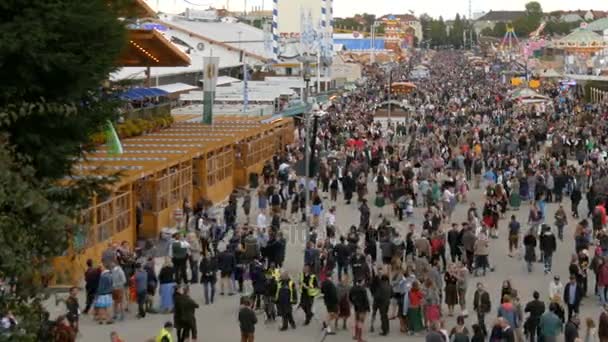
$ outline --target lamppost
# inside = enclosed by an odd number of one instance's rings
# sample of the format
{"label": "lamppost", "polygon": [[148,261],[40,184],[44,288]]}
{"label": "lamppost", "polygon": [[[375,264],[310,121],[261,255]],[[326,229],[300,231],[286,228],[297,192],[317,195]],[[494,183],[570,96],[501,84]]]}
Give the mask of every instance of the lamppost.
{"label": "lamppost", "polygon": [[303,94],[303,100],[305,108],[304,114],[305,140],[304,152],[305,156],[304,172],[305,184],[305,205],[304,212],[306,218],[307,216],[307,210],[309,202],[309,190],[310,158],[310,154],[309,149],[311,145],[310,128],[310,115],[308,103],[308,98],[309,86],[311,79],[311,64],[315,61],[315,57],[309,55],[306,53],[298,58],[302,64],[302,69],[301,71],[305,86]]}
{"label": "lamppost", "polygon": [[375,41],[376,37],[375,33],[375,29],[382,24],[382,23],[378,21],[374,21],[374,22],[371,27],[371,50],[370,52],[371,56],[370,61],[372,65],[375,61],[375,54],[376,46]]}

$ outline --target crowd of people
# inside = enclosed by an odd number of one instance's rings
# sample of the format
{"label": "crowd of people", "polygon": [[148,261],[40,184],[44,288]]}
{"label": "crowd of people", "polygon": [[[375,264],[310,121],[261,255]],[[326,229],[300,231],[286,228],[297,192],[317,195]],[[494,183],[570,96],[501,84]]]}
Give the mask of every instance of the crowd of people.
{"label": "crowd of people", "polygon": [[[171,341],[169,329],[175,327],[179,341],[197,340],[196,309],[201,305],[212,305],[219,296],[241,296],[238,317],[243,341],[254,341],[257,312],[263,314],[266,325],[280,319],[279,330],[296,329],[293,309],[303,309],[305,326],[317,318],[328,335],[350,328],[354,339],[362,342],[368,330],[374,333],[379,315],[381,336],[389,334],[392,320],[397,322],[399,333],[425,337],[428,342],[465,341],[583,341],[608,341],[608,241],[606,209],[606,120],[608,105],[585,105],[578,92],[548,83],[538,90],[552,99],[547,104],[527,106],[507,97],[512,87],[501,82],[499,73],[474,66],[461,51],[441,51],[413,55],[408,61],[386,69],[374,64],[365,68],[365,81],[355,90],[332,101],[325,117],[319,118],[312,143],[318,166],[309,180],[297,174],[295,165],[304,158],[305,124],[297,125],[296,142],[265,165],[257,192],[233,193],[220,218],[211,214],[206,205],[184,203],[185,223],[172,238],[160,270],[156,259],[130,250],[128,245],[109,245],[98,265],[89,259],[85,279],[86,302],[82,314],[94,313],[95,321],[105,325],[124,318],[130,302],[137,302],[137,317],[144,320],[148,313],[173,313],[173,322],[164,326],[158,340]],[[489,295],[482,280],[475,282],[472,277],[503,277],[498,260],[492,258],[490,241],[505,235],[510,257],[522,257],[528,272],[535,272],[535,264],[541,260],[544,272],[553,275],[547,299],[535,291],[527,302],[508,279],[504,281],[499,298]],[[407,80],[411,68],[420,62],[430,65],[431,77],[417,81],[416,88],[399,99],[411,110],[404,121],[381,123],[374,120],[374,113],[391,91],[386,79]],[[306,227],[302,272],[290,273],[286,263],[288,226]],[[61,336],[76,336],[80,314],[76,288],[68,299]],[[552,258],[565,239],[574,239],[575,247],[568,269],[554,270]],[[358,225],[339,226],[336,205],[356,206],[360,214]],[[579,307],[586,296],[586,304],[607,306],[599,318],[584,318],[585,331],[580,330]],[[202,283],[205,302],[197,303],[189,295],[189,285]],[[466,219],[458,223],[453,216],[456,206],[466,207]],[[529,209],[528,222],[521,222],[511,213]],[[469,191],[481,191],[483,203],[472,202]],[[456,326],[447,330],[446,317],[456,316]],[[415,223],[414,214],[423,211],[422,224]],[[554,217],[547,217],[549,205],[557,207]],[[563,285],[558,273],[567,271],[569,276]],[[585,197],[588,210],[578,208]],[[466,294],[474,287],[473,297]]]}

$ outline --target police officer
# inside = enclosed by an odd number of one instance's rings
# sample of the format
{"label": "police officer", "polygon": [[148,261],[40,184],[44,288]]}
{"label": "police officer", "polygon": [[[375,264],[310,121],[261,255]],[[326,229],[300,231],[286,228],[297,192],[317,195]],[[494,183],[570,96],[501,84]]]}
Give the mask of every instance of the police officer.
{"label": "police officer", "polygon": [[314,303],[314,300],[320,293],[318,281],[316,275],[312,274],[309,265],[305,265],[300,280],[300,284],[302,291],[300,299],[300,306],[303,310],[306,318],[304,324],[305,325],[309,324],[313,316],[312,308]]}
{"label": "police officer", "polygon": [[288,322],[294,330],[296,327],[295,322],[293,318],[292,305],[297,304],[297,295],[294,282],[290,278],[287,272],[281,273],[281,278],[278,284],[275,299],[277,307],[278,313],[282,318],[283,324],[279,331],[285,331],[288,327]]}

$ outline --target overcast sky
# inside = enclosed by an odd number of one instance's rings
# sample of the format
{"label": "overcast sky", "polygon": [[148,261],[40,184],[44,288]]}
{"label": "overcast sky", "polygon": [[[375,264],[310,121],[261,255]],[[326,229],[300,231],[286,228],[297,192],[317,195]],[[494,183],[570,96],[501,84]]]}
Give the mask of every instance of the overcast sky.
{"label": "overcast sky", "polygon": [[[468,15],[468,0],[427,0],[423,1],[405,0],[334,0],[334,6],[335,16],[342,17],[365,12],[381,15],[391,13],[399,14],[406,13],[411,10],[418,15],[426,12],[435,17],[441,15],[445,18],[453,18],[457,12]],[[273,0],[145,0],[156,10],[158,5],[163,12],[181,12],[187,7],[203,9],[209,6],[220,8],[225,7],[229,2],[230,10],[241,11],[246,3],[249,10],[254,6],[262,6],[266,9],[271,9]],[[608,11],[608,0],[541,0],[540,2],[544,11],[563,10],[591,9]],[[525,5],[530,0],[472,0],[472,13],[493,10],[523,10]],[[279,0],[283,1],[297,1],[295,0]]]}

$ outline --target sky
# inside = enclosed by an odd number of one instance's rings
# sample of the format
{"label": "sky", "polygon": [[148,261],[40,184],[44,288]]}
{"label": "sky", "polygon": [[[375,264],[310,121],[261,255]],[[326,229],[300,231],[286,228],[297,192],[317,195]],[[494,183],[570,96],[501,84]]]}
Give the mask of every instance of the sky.
{"label": "sky", "polygon": [[[411,9],[416,16],[426,12],[434,17],[442,16],[446,19],[453,18],[457,12],[467,16],[469,8],[468,0],[427,0],[423,1],[405,0],[334,0],[334,12],[336,17],[343,17],[365,12],[380,15],[393,13],[398,14],[408,13]],[[145,0],[155,9],[171,13],[181,12],[187,7],[199,9],[204,9],[211,5],[217,8],[223,8],[228,5],[230,10],[241,11],[246,4],[249,11],[253,6],[262,6],[269,11],[272,6],[272,0]],[[586,10],[591,9],[608,11],[608,0],[542,0],[539,1],[545,12],[556,10]],[[472,0],[472,13],[493,10],[523,10],[528,0]],[[282,1],[298,1],[296,0],[278,0]]]}

